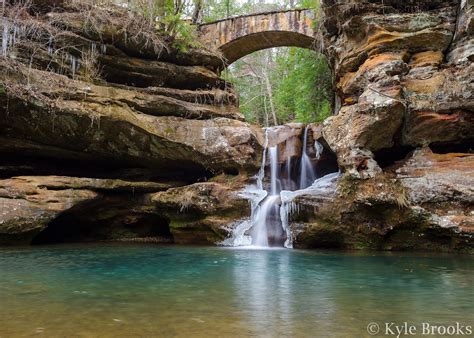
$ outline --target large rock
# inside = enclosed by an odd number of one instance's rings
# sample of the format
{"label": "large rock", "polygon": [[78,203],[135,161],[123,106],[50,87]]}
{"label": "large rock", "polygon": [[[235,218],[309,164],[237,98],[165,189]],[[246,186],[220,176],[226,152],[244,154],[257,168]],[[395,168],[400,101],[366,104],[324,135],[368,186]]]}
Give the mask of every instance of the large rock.
{"label": "large rock", "polygon": [[147,194],[169,189],[171,185],[154,182],[136,182],[113,179],[96,179],[77,177],[55,176],[23,176],[0,180],[0,244],[22,244],[93,240],[115,240],[172,241],[167,221],[156,212]]}
{"label": "large rock", "polygon": [[[8,92],[0,94],[0,98],[3,108],[0,113],[2,129],[0,137],[10,140],[0,146],[2,152],[20,151],[39,155],[66,158],[78,156],[84,159],[98,159],[109,160],[126,165],[145,166],[170,171],[181,167],[189,171],[195,169],[203,173],[207,171],[218,172],[224,170],[253,170],[259,165],[261,134],[260,130],[238,120],[226,117],[240,118],[240,114],[234,110],[207,104],[196,104],[160,95],[137,92],[127,89],[91,85],[80,81],[71,80],[66,77],[31,69],[30,81],[35,84],[35,93],[40,99],[32,95],[16,96]],[[42,84],[41,79],[49,78],[48,84]]]}
{"label": "large rock", "polygon": [[69,189],[65,188],[60,190],[43,188],[38,186],[38,177],[32,181],[27,178],[13,178],[6,180],[0,180],[0,244],[28,244],[39,233],[46,228],[47,225],[61,213],[67,210],[77,207],[86,202],[93,200],[99,195],[92,191],[85,189]]}
{"label": "large rock", "polygon": [[[339,2],[327,1],[323,2],[322,38],[325,51],[334,72],[334,84],[342,106],[324,125],[323,134],[332,150],[336,152],[342,169],[355,177],[372,177],[377,172],[375,154],[381,151],[396,152],[401,148],[432,144],[441,145],[462,144],[474,140],[473,107],[474,85],[472,81],[473,64],[472,3],[468,1],[450,1],[436,2],[424,0],[417,0],[404,3],[393,1],[348,1]],[[360,166],[361,153],[372,164]]]}
{"label": "large rock", "polygon": [[245,183],[245,177],[239,177],[230,180],[224,177],[219,177],[216,182],[209,182],[197,183],[183,187],[173,188],[163,192],[153,193],[151,199],[160,214],[166,215],[170,220],[170,231],[176,243],[190,243],[213,244],[220,242],[229,236],[229,225],[236,220],[249,217],[250,209],[248,201],[239,195],[238,191],[242,189]]}
{"label": "large rock", "polygon": [[426,147],[415,151],[411,157],[403,163],[403,165],[396,169],[396,176],[400,181],[406,190],[412,203],[421,204],[427,203],[431,204],[438,203],[459,203],[474,204],[474,154],[451,153],[443,154],[436,154]]}
{"label": "large rock", "polygon": [[302,194],[295,198],[298,212],[291,216],[291,227],[295,240],[294,247],[402,250],[420,250],[474,253],[474,177],[472,172],[474,156],[465,154],[433,154],[428,148],[415,151],[408,160],[399,163],[386,174],[370,180],[358,180],[346,175],[339,180],[336,192],[330,196],[324,194]]}

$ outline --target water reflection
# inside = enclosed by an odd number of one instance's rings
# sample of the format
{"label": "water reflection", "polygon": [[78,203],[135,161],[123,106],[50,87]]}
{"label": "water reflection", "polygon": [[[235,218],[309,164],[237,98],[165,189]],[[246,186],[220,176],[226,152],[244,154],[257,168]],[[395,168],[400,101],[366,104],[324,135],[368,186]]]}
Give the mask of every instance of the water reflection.
{"label": "water reflection", "polygon": [[369,254],[324,253],[279,249],[270,250],[110,245],[92,246],[76,246],[23,249],[0,249],[0,336],[33,336],[39,327],[45,336],[186,336],[219,337],[276,336],[309,337],[320,336],[353,337],[365,336],[367,323],[387,321],[442,324],[467,321],[474,310],[472,300],[474,293],[474,261],[473,257]]}
{"label": "water reflection", "polygon": [[[318,329],[331,328],[336,306],[331,299],[326,296],[330,290],[331,272],[321,268],[315,261],[313,266],[306,266],[305,262],[301,262],[302,257],[297,257],[292,251],[279,249],[271,250],[249,250],[237,251],[236,258],[238,264],[234,264],[232,276],[238,308],[245,314],[246,319],[255,335],[262,336],[275,336],[301,334],[306,329],[314,330],[317,325]],[[309,287],[301,287],[306,283]],[[300,267],[306,269],[300,271]],[[294,273],[298,270],[302,273]]]}

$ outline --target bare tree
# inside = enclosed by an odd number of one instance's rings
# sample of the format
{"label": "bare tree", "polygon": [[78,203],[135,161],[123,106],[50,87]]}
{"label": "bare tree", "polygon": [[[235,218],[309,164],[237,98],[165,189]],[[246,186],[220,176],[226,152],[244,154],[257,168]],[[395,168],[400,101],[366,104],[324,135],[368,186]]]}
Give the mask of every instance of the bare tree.
{"label": "bare tree", "polygon": [[193,24],[197,24],[201,22],[202,16],[202,9],[203,5],[202,0],[195,0],[194,8],[192,18],[192,22]]}

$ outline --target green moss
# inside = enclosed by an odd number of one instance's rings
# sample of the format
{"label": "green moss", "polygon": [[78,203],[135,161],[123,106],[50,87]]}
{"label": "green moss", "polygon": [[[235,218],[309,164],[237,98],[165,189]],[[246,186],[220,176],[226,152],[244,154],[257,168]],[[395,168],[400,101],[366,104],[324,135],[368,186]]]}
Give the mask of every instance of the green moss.
{"label": "green moss", "polygon": [[174,220],[171,220],[169,225],[170,229],[183,228],[188,226],[189,224],[189,222],[188,221],[180,220],[172,219]]}
{"label": "green moss", "polygon": [[357,191],[359,182],[359,179],[355,178],[348,174],[344,174],[340,180],[339,186],[339,190],[341,194],[347,198],[350,196],[354,195]]}

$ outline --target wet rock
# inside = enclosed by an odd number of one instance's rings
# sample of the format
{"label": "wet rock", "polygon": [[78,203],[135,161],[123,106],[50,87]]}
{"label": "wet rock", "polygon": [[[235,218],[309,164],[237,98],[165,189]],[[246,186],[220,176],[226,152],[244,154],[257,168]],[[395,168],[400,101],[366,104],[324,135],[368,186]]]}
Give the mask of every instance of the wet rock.
{"label": "wet rock", "polygon": [[73,189],[49,190],[38,186],[37,181],[33,181],[21,178],[14,178],[6,180],[0,180],[0,244],[29,244],[36,235],[46,228],[47,224],[63,212],[70,209],[79,207],[84,203],[96,199],[98,194],[92,191],[85,189]]}
{"label": "wet rock", "polygon": [[221,177],[222,182],[212,182],[198,183],[182,187],[173,188],[163,192],[152,194],[151,200],[159,212],[166,215],[170,220],[170,230],[176,243],[187,243],[216,244],[229,236],[229,225],[238,219],[249,216],[250,209],[247,200],[238,195],[238,191],[244,187],[243,176],[232,179]]}
{"label": "wet rock", "polygon": [[291,216],[291,227],[295,240],[294,247],[304,247],[399,250],[422,250],[473,253],[474,249],[474,198],[472,168],[473,154],[433,154],[427,147],[416,151],[406,160],[400,162],[386,173],[367,180],[361,180],[347,174],[340,179],[334,196],[328,196],[324,193],[303,194],[295,198],[296,210]]}
{"label": "wet rock", "polygon": [[302,140],[305,126],[300,123],[291,123],[283,125],[268,128],[268,147],[276,146],[278,149],[278,161],[283,164],[289,158],[297,158],[301,157]]}
{"label": "wet rock", "polygon": [[20,244],[102,240],[138,240],[142,238],[157,241],[172,241],[167,221],[155,212],[147,194],[168,189],[171,185],[153,182],[136,182],[120,180],[57,176],[25,176],[0,180],[0,244]]}

